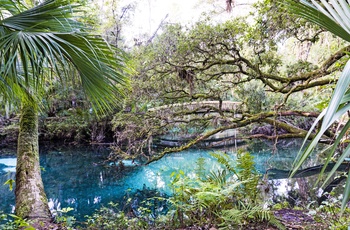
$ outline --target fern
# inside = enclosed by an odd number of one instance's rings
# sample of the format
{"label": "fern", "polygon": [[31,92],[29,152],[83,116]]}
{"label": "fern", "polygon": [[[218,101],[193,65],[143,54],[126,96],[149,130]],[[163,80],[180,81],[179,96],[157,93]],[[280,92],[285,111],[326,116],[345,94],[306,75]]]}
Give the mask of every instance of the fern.
{"label": "fern", "polygon": [[218,206],[223,202],[225,201],[225,196],[219,192],[207,191],[202,191],[204,192],[199,192],[194,195],[196,196],[194,196],[197,201],[199,205],[205,208],[212,208]]}
{"label": "fern", "polygon": [[221,213],[221,218],[225,221],[219,226],[230,226],[234,225],[234,226],[247,224],[249,222],[267,222],[271,224],[272,224],[280,229],[285,229],[284,227],[274,215],[272,211],[264,209],[262,206],[258,205],[254,205],[250,202],[245,204],[243,202],[239,202],[234,208],[227,210],[223,210]]}
{"label": "fern", "polygon": [[246,198],[253,200],[256,200],[257,195],[258,191],[257,187],[259,180],[259,175],[256,170],[254,164],[253,156],[251,155],[247,152],[238,152],[237,164],[237,168],[239,175],[240,180],[243,181],[248,181],[244,184],[243,188],[243,192]]}
{"label": "fern", "polygon": [[217,152],[214,152],[210,153],[210,155],[215,158],[218,162],[219,163],[225,167],[228,170],[233,173],[237,175],[236,171],[232,165],[231,161],[230,163],[230,158],[228,154],[227,153]]}
{"label": "fern", "polygon": [[199,179],[199,180],[203,180],[205,177],[205,158],[203,157],[201,157],[197,159],[196,164],[195,172],[196,174]]}
{"label": "fern", "polygon": [[225,185],[227,181],[228,175],[229,177],[228,171],[224,169],[225,170],[217,170],[216,172],[212,171],[211,171],[207,177],[207,181],[212,183],[218,186],[222,186],[221,187]]}
{"label": "fern", "polygon": [[211,171],[204,179],[205,171],[205,159],[200,157],[197,161],[195,170],[196,174],[196,178],[190,178],[181,171],[171,174],[172,180],[171,184],[174,193],[172,198],[170,198],[170,202],[175,209],[171,218],[174,222],[174,226],[195,225],[203,225],[203,223],[210,225],[226,227],[228,229],[236,229],[231,226],[243,226],[255,221],[264,222],[269,222],[279,227],[278,221],[274,216],[272,212],[263,208],[256,200],[258,190],[257,187],[259,176],[254,167],[253,157],[248,153],[239,153],[236,163],[231,160],[230,156],[225,153],[220,152],[211,154],[221,166],[221,170]]}
{"label": "fern", "polygon": [[270,220],[269,221],[270,224],[276,227],[280,230],[284,230],[287,228],[281,223],[282,222],[275,217],[276,216],[271,216]]}

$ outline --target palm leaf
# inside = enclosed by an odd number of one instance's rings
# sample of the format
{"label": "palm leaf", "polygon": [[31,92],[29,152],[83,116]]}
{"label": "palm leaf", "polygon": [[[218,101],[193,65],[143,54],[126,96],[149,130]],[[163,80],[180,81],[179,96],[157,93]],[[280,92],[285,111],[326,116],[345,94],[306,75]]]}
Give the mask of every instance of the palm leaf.
{"label": "palm leaf", "polygon": [[[280,3],[284,5],[287,10],[292,13],[301,16],[309,21],[314,23],[336,35],[342,38],[347,41],[350,41],[349,31],[349,27],[341,27],[344,23],[342,19],[340,18],[339,13],[336,18],[332,17],[329,12],[320,5],[316,2],[312,0],[312,4],[307,1],[303,0],[299,1],[290,0],[280,1]],[[332,8],[327,2],[326,4],[331,10]],[[338,0],[338,2],[344,1],[346,5],[347,3],[343,0]],[[334,13],[337,15],[335,11]]]}
{"label": "palm leaf", "polygon": [[349,175],[350,171],[348,173],[348,177],[346,183],[343,194],[343,198],[341,207],[342,211],[345,210],[347,203],[350,197],[350,179]]}
{"label": "palm leaf", "polygon": [[83,24],[76,20],[72,20],[73,14],[80,11],[76,10],[81,6],[77,5],[72,5],[69,0],[48,0],[37,6],[22,12],[14,12],[15,14],[2,20],[1,23],[2,25],[14,30],[20,30],[41,31],[60,32],[68,32],[77,31],[82,29],[86,29]]}
{"label": "palm leaf", "polygon": [[[289,11],[306,19],[314,23],[338,36],[347,41],[350,41],[350,11],[349,4],[344,0],[330,0],[328,4],[325,0],[321,0],[322,5],[313,0],[310,2],[303,0],[299,1],[287,0],[282,2]],[[334,91],[328,106],[322,114],[316,121],[313,126],[313,129],[322,117],[323,117],[322,125],[316,136],[307,147],[304,151],[300,151],[296,159],[292,173],[293,176],[298,169],[312,152],[316,145],[322,137],[324,133],[336,120],[341,118],[350,108],[348,102],[350,102],[350,96],[348,91],[350,83],[350,62],[348,61],[345,66]],[[335,151],[337,146],[345,136],[347,129],[350,127],[349,120],[343,129],[340,133],[339,133],[330,153],[327,157],[325,165],[319,176],[321,176]],[[348,147],[340,156],[326,179],[326,183],[341,164],[350,153],[350,147]],[[343,211],[349,198],[350,190],[350,179],[348,179],[345,188],[342,204]],[[306,138],[307,139],[311,134],[310,130]]]}
{"label": "palm leaf", "polygon": [[[46,79],[54,71],[61,79],[70,77],[69,73],[65,70],[71,67],[77,71],[81,79],[81,84],[96,111],[99,110],[103,112],[108,111],[115,107],[123,96],[123,88],[129,83],[124,75],[126,71],[125,65],[126,56],[122,51],[111,47],[99,36],[87,34],[88,28],[81,23],[72,19],[74,13],[78,6],[70,4],[68,0],[49,0],[33,8],[7,17],[0,21],[0,88],[16,88],[16,96],[22,96],[28,93],[32,96],[36,95],[45,84]],[[1,5],[0,9],[12,13],[17,13],[14,9]],[[0,0],[2,2],[12,2],[8,0]]]}
{"label": "palm leaf", "polygon": [[[323,168],[321,170],[320,175],[324,175],[323,174],[327,168],[328,165],[331,161],[332,157],[334,154],[339,144],[341,143],[342,139],[347,131],[350,127],[350,119],[342,129],[338,136],[334,142],[330,147],[325,149],[325,151],[329,150],[329,153],[327,154]],[[329,174],[329,175],[323,183],[321,187],[325,186],[328,181],[335,172],[339,166],[334,166]],[[317,184],[320,180],[320,178],[319,178],[316,183]],[[342,163],[341,160],[340,163]]]}
{"label": "palm leaf", "polygon": [[26,9],[26,8],[23,4],[18,1],[15,2],[11,0],[0,0],[0,18],[1,20],[7,17],[7,16],[17,14]]}

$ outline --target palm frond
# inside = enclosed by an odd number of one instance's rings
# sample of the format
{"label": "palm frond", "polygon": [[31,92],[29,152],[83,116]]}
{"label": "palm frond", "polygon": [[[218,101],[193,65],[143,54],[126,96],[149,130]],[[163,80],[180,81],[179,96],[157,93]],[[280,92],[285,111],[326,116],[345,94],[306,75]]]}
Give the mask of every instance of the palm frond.
{"label": "palm frond", "polygon": [[128,86],[128,79],[124,76],[126,72],[126,56],[122,51],[111,47],[103,40],[101,36],[91,35],[87,33],[88,29],[81,23],[73,19],[73,13],[77,6],[71,5],[68,0],[49,0],[33,8],[0,20],[0,79],[4,82],[3,87],[17,85],[21,87],[25,91],[33,95],[37,93],[45,85],[45,81],[52,72],[56,73],[60,79],[69,78],[70,76],[66,69],[70,66],[77,71],[81,79],[82,86],[88,97],[91,101],[95,109],[104,112],[112,109],[120,100],[123,96],[123,92],[122,87]]}
{"label": "palm frond", "polygon": [[[350,27],[346,26],[348,22],[340,15],[347,14],[347,11],[338,11],[326,2],[324,0],[320,1],[327,7],[323,7],[315,1],[312,0],[312,3],[305,0],[296,1],[294,0],[286,0],[279,2],[284,5],[288,11],[294,14],[298,15],[307,20],[314,23],[349,42],[350,40]],[[339,2],[339,5],[349,5],[343,0],[334,0],[334,2]]]}
{"label": "palm frond", "polygon": [[[299,1],[287,0],[282,2],[291,13],[298,15],[320,26],[347,41],[350,41],[350,8],[348,2],[345,0],[330,0],[329,3],[325,0],[321,0],[321,4],[313,0],[310,2],[303,0]],[[310,136],[312,129],[314,129],[317,123],[322,119],[322,124],[316,136],[306,148],[305,150],[299,152],[298,156],[296,159],[292,173],[293,176],[309,156],[327,129],[350,110],[349,101],[350,103],[350,96],[348,91],[350,83],[350,61],[348,61],[345,66],[334,91],[328,106],[317,119],[308,134],[305,140]],[[339,144],[344,139],[346,132],[350,126],[349,121],[338,135],[330,153],[327,157],[325,165],[320,175],[321,176]],[[326,183],[341,164],[350,154],[350,147],[348,147],[340,156],[326,179]],[[348,179],[344,192],[344,196],[342,204],[343,211],[349,198],[350,190],[350,179]]]}
{"label": "palm frond", "polygon": [[69,0],[48,0],[37,6],[27,10],[18,12],[14,12],[11,16],[4,19],[0,22],[0,26],[3,26],[15,30],[19,30],[26,31],[24,30],[36,31],[63,32],[67,32],[78,31],[82,29],[86,29],[83,24],[79,22],[73,18],[73,12],[75,16],[80,6],[78,5],[72,5]]}
{"label": "palm frond", "polygon": [[27,9],[21,2],[13,0],[0,0],[0,20],[2,20],[5,18],[11,16],[9,15],[14,15],[19,13]]}

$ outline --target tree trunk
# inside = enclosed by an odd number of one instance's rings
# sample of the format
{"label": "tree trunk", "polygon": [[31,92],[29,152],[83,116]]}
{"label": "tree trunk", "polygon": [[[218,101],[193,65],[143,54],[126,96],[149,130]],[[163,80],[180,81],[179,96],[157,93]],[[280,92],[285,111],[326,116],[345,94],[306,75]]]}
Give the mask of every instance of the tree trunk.
{"label": "tree trunk", "polygon": [[25,102],[22,103],[19,132],[17,152],[16,181],[15,198],[16,196],[16,214],[20,217],[35,220],[44,220],[46,221],[51,219],[51,215],[48,204],[41,176],[41,171],[39,162],[38,133],[38,108]]}

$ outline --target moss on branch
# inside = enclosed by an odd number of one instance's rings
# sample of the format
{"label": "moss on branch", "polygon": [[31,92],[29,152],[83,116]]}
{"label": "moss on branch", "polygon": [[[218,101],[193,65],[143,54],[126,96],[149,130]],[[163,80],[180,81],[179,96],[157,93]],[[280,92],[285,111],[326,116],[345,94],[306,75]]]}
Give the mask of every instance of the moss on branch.
{"label": "moss on branch", "polygon": [[[222,126],[213,130],[207,132],[203,134],[183,145],[179,147],[167,148],[159,154],[151,158],[146,164],[156,161],[160,159],[166,155],[170,153],[179,152],[188,149],[192,147],[198,143],[216,134],[225,130],[233,129],[243,127],[253,123],[262,122],[270,124],[283,129],[289,132],[285,134],[281,134],[274,136],[260,134],[248,136],[247,138],[264,138],[268,139],[283,138],[301,138],[306,136],[307,131],[274,119],[270,118],[276,116],[293,116],[316,117],[320,114],[315,112],[291,111],[282,111],[277,113],[273,112],[264,112],[252,115],[247,114],[243,114],[244,119],[235,121],[232,125]],[[313,134],[309,137],[312,138]]]}

